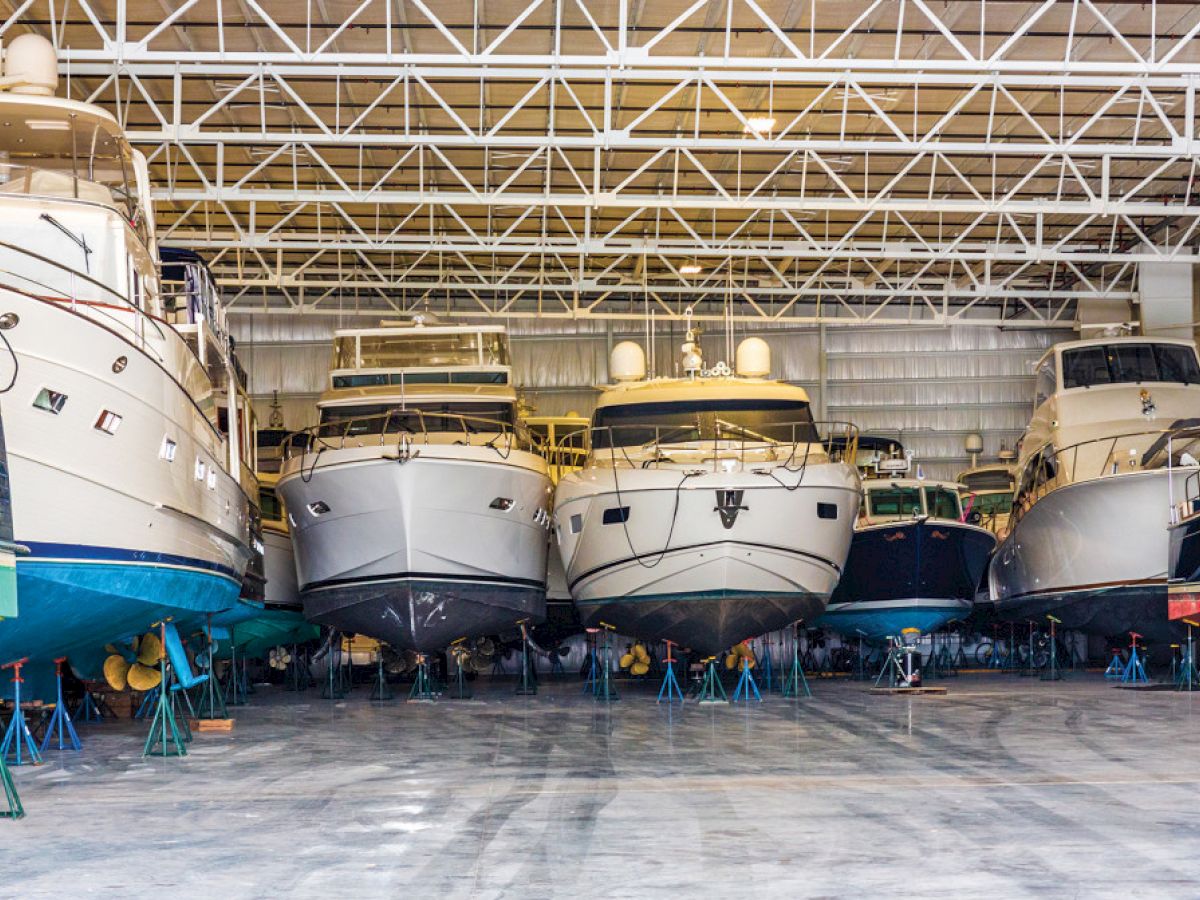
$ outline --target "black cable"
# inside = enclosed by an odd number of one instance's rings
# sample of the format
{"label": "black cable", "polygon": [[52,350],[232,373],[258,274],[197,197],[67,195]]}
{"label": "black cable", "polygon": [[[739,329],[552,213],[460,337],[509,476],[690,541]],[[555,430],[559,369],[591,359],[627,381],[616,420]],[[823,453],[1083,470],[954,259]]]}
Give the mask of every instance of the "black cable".
{"label": "black cable", "polygon": [[[624,534],[632,556],[637,563],[644,568],[649,569],[655,568],[664,558],[669,549],[677,519],[680,501],[680,494],[683,483],[690,478],[701,473],[689,472],[685,471],[674,489],[674,502],[671,522],[665,545],[653,563],[648,564],[641,559],[633,545],[628,529],[628,514],[622,513],[622,525]],[[612,436],[610,432],[610,454],[614,479],[614,487],[618,504],[618,509],[625,510],[621,495],[615,459],[615,447],[612,443]]]}
{"label": "black cable", "polygon": [[3,331],[0,331],[0,339],[11,356],[14,364],[14,371],[8,384],[4,388],[0,389],[0,394],[6,393],[14,387],[19,373],[19,360],[9,341]]}

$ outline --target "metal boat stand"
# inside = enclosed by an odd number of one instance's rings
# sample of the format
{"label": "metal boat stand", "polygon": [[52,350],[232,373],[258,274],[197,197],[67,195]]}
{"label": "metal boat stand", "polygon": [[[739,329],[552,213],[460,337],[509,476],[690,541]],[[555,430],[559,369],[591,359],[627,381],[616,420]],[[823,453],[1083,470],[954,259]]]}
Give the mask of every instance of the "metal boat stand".
{"label": "metal boat stand", "polygon": [[208,614],[205,635],[207,642],[207,666],[209,677],[200,689],[200,698],[197,709],[197,719],[227,719],[229,716],[224,694],[220,689],[214,676],[215,659],[213,655],[215,647],[212,635],[211,614]]}
{"label": "metal boat stand", "polygon": [[1120,679],[1122,684],[1137,683],[1148,684],[1149,682],[1142,657],[1139,653],[1137,641],[1142,636],[1135,632],[1129,632],[1131,638],[1130,649],[1128,659]]}
{"label": "metal boat stand", "polygon": [[230,667],[227,673],[223,689],[225,706],[239,706],[246,705],[248,698],[239,668],[238,656],[236,652],[236,638],[234,626],[230,626]]}
{"label": "metal boat stand", "polygon": [[11,752],[13,756],[13,764],[17,766],[28,764],[41,765],[42,759],[26,720],[21,702],[21,668],[29,659],[26,657],[0,666],[0,670],[13,668],[14,703],[12,715],[0,746],[0,760],[6,760]]}
{"label": "metal boat stand", "polygon": [[311,680],[311,672],[308,666],[306,658],[302,658],[298,645],[292,645],[290,657],[286,671],[284,689],[288,691],[300,692],[309,689]]}
{"label": "metal boat stand", "polygon": [[591,692],[594,696],[597,690],[599,673],[598,652],[598,628],[585,628],[586,649],[588,660],[588,672],[583,685],[583,693]]}
{"label": "metal boat stand", "polygon": [[1104,678],[1111,680],[1120,679],[1124,671],[1125,665],[1125,661],[1122,656],[1120,648],[1112,648],[1113,656],[1104,673]]}
{"label": "metal boat stand", "polygon": [[1195,664],[1193,634],[1192,629],[1197,623],[1192,620],[1185,619],[1181,620],[1187,625],[1187,637],[1176,680],[1177,690],[1190,692],[1200,685],[1200,675]]}
{"label": "metal boat stand", "polygon": [[407,698],[407,702],[431,703],[435,702],[436,698],[429,672],[428,657],[424,654],[417,654],[417,672],[415,680]]}
{"label": "metal boat stand", "polygon": [[532,696],[537,694],[538,690],[535,662],[530,652],[530,642],[528,632],[528,619],[524,619],[517,623],[520,629],[522,640],[520,666],[521,664],[521,674],[514,692],[516,696]]}
{"label": "metal boat stand", "polygon": [[601,666],[594,692],[594,698],[606,702],[616,701],[620,698],[611,683],[611,670],[612,638],[615,630],[614,626],[601,622],[600,625],[603,630],[603,652],[600,660]]}
{"label": "metal boat stand", "polygon": [[[171,689],[174,676],[173,670],[168,665],[166,652],[160,659],[160,683],[157,689],[157,700],[150,728],[143,749],[143,758],[151,755],[183,757],[187,755],[185,740],[176,712],[174,695]],[[163,643],[165,647],[165,623],[157,623],[163,630]]]}
{"label": "metal boat stand", "polygon": [[59,657],[54,660],[56,669],[56,686],[57,692],[55,710],[47,726],[39,752],[44,755],[49,747],[52,737],[57,734],[58,750],[71,749],[79,752],[82,747],[63,697],[62,680],[62,666],[68,657]]}
{"label": "metal boat stand", "polygon": [[331,637],[327,659],[327,676],[321,694],[322,699],[339,700],[345,697],[346,690],[342,671],[340,641],[336,641]]}
{"label": "metal boat stand", "polygon": [[466,679],[463,664],[469,654],[465,646],[465,638],[460,638],[452,642],[449,649],[451,656],[455,658],[456,665],[454,682],[447,692],[447,696],[452,699],[472,699],[473,693]]}
{"label": "metal boat stand", "polygon": [[803,669],[799,649],[799,639],[798,626],[793,631],[793,638],[792,642],[793,652],[791,666],[784,678],[782,694],[783,697],[796,699],[812,697],[812,693]]}
{"label": "metal boat stand", "polygon": [[1050,648],[1048,670],[1042,673],[1041,680],[1050,681],[1061,680],[1063,676],[1058,666],[1057,658],[1058,654],[1057,634],[1056,627],[1062,621],[1049,613],[1046,617],[1050,624]]}
{"label": "metal boat stand", "polygon": [[0,810],[0,819],[20,819],[25,815],[23,807],[16,789],[14,781],[2,755],[0,758],[0,787],[2,787],[6,803],[7,810]]}
{"label": "metal boat stand", "polygon": [[752,692],[757,702],[762,703],[762,697],[751,671],[748,659],[741,659],[741,673],[733,697],[733,703],[742,700],[748,703],[751,699]]}
{"label": "metal boat stand", "polygon": [[394,699],[394,694],[386,678],[383,660],[382,645],[376,653],[377,661],[376,672],[368,699],[374,701],[385,701]]}
{"label": "metal boat stand", "polygon": [[706,705],[728,703],[728,697],[719,677],[715,656],[711,656],[701,661],[705,667],[704,679],[698,697],[698,702],[702,705]]}
{"label": "metal boat stand", "polygon": [[73,715],[74,720],[82,724],[93,723],[102,723],[107,720],[117,718],[115,713],[102,696],[98,698],[91,690],[85,689],[83,699]]}
{"label": "metal boat stand", "polygon": [[677,696],[680,703],[684,702],[684,695],[676,675],[674,665],[676,661],[673,654],[674,642],[665,639],[666,653],[664,660],[665,666],[665,672],[656,703],[662,703],[665,695],[668,703],[672,703]]}
{"label": "metal boat stand", "polygon": [[759,663],[759,686],[769,694],[774,691],[775,675],[774,677],[773,661],[770,647],[769,636],[764,636],[761,640],[763,651]]}

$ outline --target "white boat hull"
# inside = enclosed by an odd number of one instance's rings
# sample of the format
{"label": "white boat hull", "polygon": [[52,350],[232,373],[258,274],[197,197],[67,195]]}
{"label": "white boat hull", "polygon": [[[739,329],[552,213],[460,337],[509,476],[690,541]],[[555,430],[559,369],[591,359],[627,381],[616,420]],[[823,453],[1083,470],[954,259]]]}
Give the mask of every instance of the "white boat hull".
{"label": "white boat hull", "polygon": [[[809,466],[802,477],[778,467],[772,475],[749,472],[706,472],[691,475],[674,468],[617,469],[591,468],[569,475],[560,483],[556,497],[556,533],[571,592],[585,625],[612,624],[619,632],[649,639],[669,639],[698,652],[713,652],[801,619],[812,621],[822,613],[845,563],[859,501],[857,477],[852,468],[838,463]],[[624,523],[611,511],[628,508]],[[742,492],[739,500],[726,491]]]}
{"label": "white boat hull", "polygon": [[1066,628],[1112,637],[1132,630],[1154,639],[1171,637],[1175,633],[1167,623],[1167,592],[1169,477],[1175,480],[1176,497],[1181,497],[1184,480],[1195,469],[1176,470],[1171,475],[1165,470],[1144,471],[1072,483],[1048,493],[1017,519],[989,565],[990,595],[1001,617],[1023,621],[1055,615]]}
{"label": "white boat hull", "polygon": [[299,605],[299,593],[293,548],[289,534],[265,527],[263,531],[264,553],[264,573],[266,577],[265,602],[270,606],[279,607]]}
{"label": "white boat hull", "polygon": [[[421,445],[420,452],[401,464],[392,448],[370,447],[325,451],[286,463],[277,487],[289,510],[299,586],[308,619],[380,639],[399,649],[436,650],[458,638],[512,631],[522,619],[540,620],[545,614],[549,479],[542,458],[516,449],[502,456],[488,447]],[[316,516],[309,509],[318,502],[327,504],[330,511]],[[513,501],[508,509],[492,505],[500,499]]]}

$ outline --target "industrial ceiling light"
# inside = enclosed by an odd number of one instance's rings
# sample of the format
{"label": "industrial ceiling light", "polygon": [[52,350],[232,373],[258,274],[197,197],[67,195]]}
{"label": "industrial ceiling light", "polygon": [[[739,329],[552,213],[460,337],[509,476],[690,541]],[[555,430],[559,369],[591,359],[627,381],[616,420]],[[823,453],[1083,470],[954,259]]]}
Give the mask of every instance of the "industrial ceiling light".
{"label": "industrial ceiling light", "polygon": [[776,118],[771,116],[761,115],[751,115],[746,118],[746,123],[743,129],[743,133],[750,134],[761,135],[770,133],[776,124]]}
{"label": "industrial ceiling light", "polygon": [[696,262],[690,262],[680,266],[679,270],[680,274],[687,275],[694,275],[699,274],[703,271],[701,266]]}

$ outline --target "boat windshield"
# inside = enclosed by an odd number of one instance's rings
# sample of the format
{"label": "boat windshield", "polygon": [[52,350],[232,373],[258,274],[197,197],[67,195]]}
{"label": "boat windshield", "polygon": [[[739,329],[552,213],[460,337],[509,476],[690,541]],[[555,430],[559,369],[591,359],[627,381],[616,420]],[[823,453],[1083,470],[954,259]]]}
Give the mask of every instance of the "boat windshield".
{"label": "boat windshield", "polygon": [[808,402],[803,401],[762,399],[724,399],[681,401],[617,405],[598,409],[593,418],[593,447],[634,446],[656,443],[671,444],[721,439],[758,443],[817,443],[819,439]]}
{"label": "boat windshield", "polygon": [[924,488],[926,500],[926,508],[928,515],[935,518],[952,519],[958,520],[961,515],[960,501],[957,492],[944,487],[936,486],[928,486]]}
{"label": "boat windshield", "polygon": [[990,469],[960,475],[958,480],[972,491],[1013,490],[1015,486],[1015,477],[1010,469]]}
{"label": "boat windshield", "polygon": [[512,402],[439,402],[413,403],[403,404],[390,403],[329,407],[321,409],[321,426],[319,432],[321,437],[352,436],[373,434],[409,432],[437,432],[486,431],[490,430],[503,431],[512,427],[514,420],[514,411]]}
{"label": "boat windshield", "polygon": [[1200,384],[1200,367],[1193,349],[1183,345],[1154,343],[1120,343],[1097,345],[1065,350],[1063,354],[1063,389],[1119,383],[1165,382],[1169,383]]}
{"label": "boat windshield", "polygon": [[268,520],[283,520],[283,515],[282,506],[274,487],[260,487],[259,494],[259,505],[262,518]]}
{"label": "boat windshield", "polygon": [[476,366],[509,366],[506,336],[501,332],[469,331],[437,333],[415,327],[377,334],[355,334],[339,335],[335,338],[333,369],[338,370],[361,369],[389,370],[416,369],[451,369]]}
{"label": "boat windshield", "polygon": [[972,510],[977,511],[985,518],[995,515],[1006,515],[1011,513],[1013,504],[1013,493],[975,494],[972,504]]}
{"label": "boat windshield", "polygon": [[870,488],[867,493],[869,510],[872,516],[882,516],[908,517],[922,513],[920,489],[915,487],[888,486],[890,487]]}

